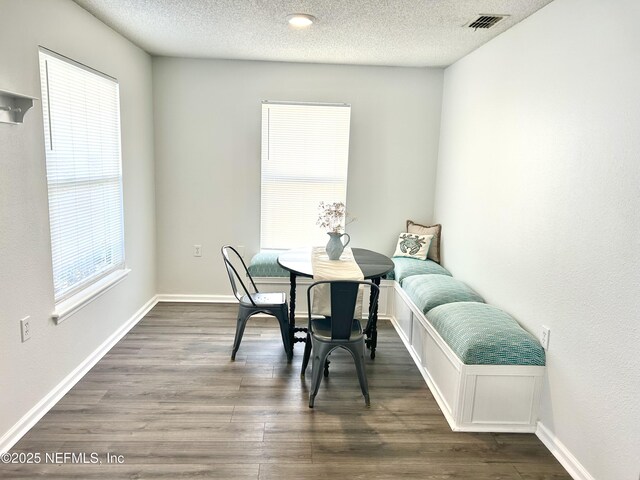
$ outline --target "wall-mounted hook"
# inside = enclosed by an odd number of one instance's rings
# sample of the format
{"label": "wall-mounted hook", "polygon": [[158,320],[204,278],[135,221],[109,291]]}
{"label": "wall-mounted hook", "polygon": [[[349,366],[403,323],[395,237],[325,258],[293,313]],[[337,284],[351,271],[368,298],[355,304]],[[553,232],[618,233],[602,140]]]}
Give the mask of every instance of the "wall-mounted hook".
{"label": "wall-mounted hook", "polygon": [[2,90],[0,90],[0,122],[4,123],[19,124],[23,122],[24,114],[33,106],[35,98]]}

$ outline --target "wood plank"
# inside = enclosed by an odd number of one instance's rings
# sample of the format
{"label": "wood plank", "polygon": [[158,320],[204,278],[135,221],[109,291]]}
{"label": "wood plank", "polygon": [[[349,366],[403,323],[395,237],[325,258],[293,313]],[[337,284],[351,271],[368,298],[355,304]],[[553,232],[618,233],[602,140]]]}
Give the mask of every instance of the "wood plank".
{"label": "wood plank", "polygon": [[42,423],[37,433],[37,440],[42,441],[84,441],[88,442],[113,441],[154,441],[161,438],[165,441],[195,442],[204,441],[227,441],[231,442],[262,441],[264,436],[264,423],[202,422],[184,421],[180,418],[176,419],[155,418],[150,420],[132,419],[105,422],[101,420],[85,419],[68,423],[48,420]]}
{"label": "wood plank", "polygon": [[[49,479],[60,479],[65,480],[76,478],[89,480],[94,479],[108,479],[112,480],[127,479],[165,479],[174,480],[180,478],[212,479],[219,480],[223,479],[254,480],[258,477],[259,464],[228,464],[206,465],[192,464],[188,465],[182,464],[126,464],[120,465],[106,464],[104,459],[103,464],[91,465],[66,464],[60,465],[51,464],[39,466],[37,470],[39,476]],[[36,469],[28,468],[18,465],[13,465],[0,469],[5,478],[18,479],[32,479]]]}
{"label": "wood plank", "polygon": [[389,480],[453,480],[457,479],[478,480],[522,480],[511,465],[483,465],[471,466],[449,465],[430,465],[412,464],[406,465],[377,463],[377,461],[364,461],[347,465],[341,464],[315,464],[304,467],[280,464],[260,465],[260,471],[259,480],[276,480],[287,479],[310,480],[324,480],[328,478],[345,479]]}

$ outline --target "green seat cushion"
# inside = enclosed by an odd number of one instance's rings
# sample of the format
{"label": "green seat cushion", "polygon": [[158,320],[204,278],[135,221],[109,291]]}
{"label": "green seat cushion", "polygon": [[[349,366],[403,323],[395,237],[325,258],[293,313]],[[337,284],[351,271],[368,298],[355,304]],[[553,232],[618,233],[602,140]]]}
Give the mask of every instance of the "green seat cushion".
{"label": "green seat cushion", "polygon": [[394,264],[394,270],[387,275],[387,279],[396,280],[401,283],[403,279],[413,275],[428,274],[451,275],[446,269],[437,263],[431,260],[421,260],[405,257],[393,257],[392,260]]}
{"label": "green seat cushion", "polygon": [[545,352],[535,337],[523,329],[514,318],[496,307],[482,303],[472,302],[461,302],[444,304],[429,311],[427,317],[429,321],[465,365],[545,365]]}
{"label": "green seat cushion", "polygon": [[248,267],[249,272],[252,277],[289,277],[289,272],[278,265],[277,261],[278,255],[283,251],[273,250],[264,250],[266,251],[261,251],[252,258],[249,266]]}
{"label": "green seat cushion", "polygon": [[427,313],[432,309],[440,305],[456,302],[484,302],[483,298],[462,282],[450,276],[426,274],[428,275],[415,275],[404,279],[401,284],[403,289],[415,304],[423,313]]}

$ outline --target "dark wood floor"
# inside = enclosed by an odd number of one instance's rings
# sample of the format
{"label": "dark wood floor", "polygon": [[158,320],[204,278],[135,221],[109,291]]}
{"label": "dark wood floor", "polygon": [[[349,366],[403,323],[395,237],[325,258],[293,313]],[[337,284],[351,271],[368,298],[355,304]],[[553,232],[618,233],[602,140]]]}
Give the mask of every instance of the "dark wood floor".
{"label": "dark wood floor", "polygon": [[[293,364],[287,364],[275,320],[257,318],[250,321],[235,362],[230,361],[230,348],[233,340],[235,307],[219,305],[159,304],[38,423],[11,451],[42,454],[39,465],[0,465],[0,478],[151,478],[278,479],[461,479],[558,480],[571,478],[533,434],[473,434],[452,432],[393,327],[387,322],[381,322],[376,360],[367,359],[367,372],[370,386],[371,408],[365,407],[351,358],[345,353],[332,353],[331,373],[321,386],[314,409],[308,409],[309,372],[306,379],[299,375],[302,347],[297,343]],[[102,464],[79,463],[45,464],[45,453],[86,453],[86,462],[91,462],[94,451]],[[107,464],[106,454],[122,455],[123,464]]]}

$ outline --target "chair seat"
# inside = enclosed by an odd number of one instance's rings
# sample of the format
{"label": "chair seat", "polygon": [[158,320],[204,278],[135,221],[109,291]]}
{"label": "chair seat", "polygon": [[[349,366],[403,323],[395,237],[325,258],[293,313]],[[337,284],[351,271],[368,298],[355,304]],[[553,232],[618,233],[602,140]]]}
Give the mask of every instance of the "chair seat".
{"label": "chair seat", "polygon": [[[322,339],[331,340],[331,317],[322,317],[320,318],[315,318],[311,320],[312,330],[313,335]],[[355,319],[352,326],[352,332],[350,337],[347,341],[351,341],[356,340],[363,335],[361,324],[359,320]],[[338,339],[333,341],[339,341]]]}
{"label": "chair seat", "polygon": [[[261,307],[278,306],[282,305],[286,303],[286,294],[283,292],[278,292],[274,293],[252,293],[251,298],[256,305]],[[243,295],[240,300],[241,303],[250,306],[252,306],[251,300],[250,300],[248,295]]]}

